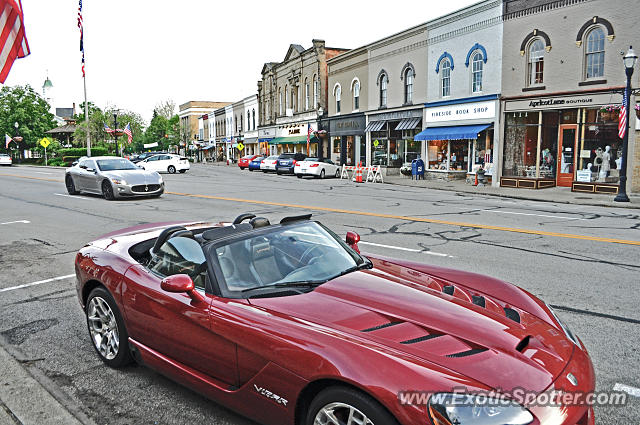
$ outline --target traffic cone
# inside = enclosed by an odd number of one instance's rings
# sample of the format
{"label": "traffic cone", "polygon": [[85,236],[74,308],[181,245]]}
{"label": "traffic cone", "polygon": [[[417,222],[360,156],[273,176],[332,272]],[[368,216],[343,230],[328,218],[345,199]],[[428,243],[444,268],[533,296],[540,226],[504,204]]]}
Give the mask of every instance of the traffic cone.
{"label": "traffic cone", "polygon": [[363,183],[362,172],[362,164],[363,163],[359,162],[356,171],[356,183]]}
{"label": "traffic cone", "polygon": [[474,186],[478,186],[478,174],[476,171],[475,176],[475,181]]}

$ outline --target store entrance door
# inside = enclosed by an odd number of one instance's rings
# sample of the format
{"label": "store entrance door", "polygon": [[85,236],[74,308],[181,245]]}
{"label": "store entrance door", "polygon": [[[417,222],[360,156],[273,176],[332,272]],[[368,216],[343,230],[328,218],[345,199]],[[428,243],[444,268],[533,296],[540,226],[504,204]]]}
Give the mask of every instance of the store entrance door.
{"label": "store entrance door", "polygon": [[560,134],[560,138],[558,146],[557,173],[557,186],[571,187],[574,179],[575,154],[578,130],[578,126],[574,124],[570,125],[561,125],[559,129]]}

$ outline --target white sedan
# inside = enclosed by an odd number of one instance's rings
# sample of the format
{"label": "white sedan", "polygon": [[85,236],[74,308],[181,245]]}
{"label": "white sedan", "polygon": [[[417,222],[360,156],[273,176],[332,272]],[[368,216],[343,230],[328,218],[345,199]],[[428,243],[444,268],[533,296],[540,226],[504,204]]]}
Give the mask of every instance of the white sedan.
{"label": "white sedan", "polygon": [[178,171],[184,173],[190,169],[190,164],[187,158],[178,155],[170,154],[157,154],[159,155],[154,155],[136,164],[141,168],[150,171],[155,171],[160,173],[167,172],[172,174]]}
{"label": "white sedan", "polygon": [[276,172],[276,166],[279,156],[277,155],[273,155],[267,157],[262,160],[260,166],[260,170],[264,172],[272,171]]}
{"label": "white sedan", "polygon": [[299,178],[306,176],[311,176],[322,179],[326,177],[333,177],[340,178],[340,167],[329,159],[307,158],[308,159],[296,163],[294,170],[294,174]]}
{"label": "white sedan", "polygon": [[12,164],[12,158],[7,154],[0,154],[0,165],[7,165],[11,166]]}

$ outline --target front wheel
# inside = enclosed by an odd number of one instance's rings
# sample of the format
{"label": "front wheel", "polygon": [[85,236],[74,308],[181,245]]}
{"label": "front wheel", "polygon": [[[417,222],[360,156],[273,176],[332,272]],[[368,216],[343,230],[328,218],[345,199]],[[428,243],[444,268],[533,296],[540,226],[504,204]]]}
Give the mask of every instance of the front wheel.
{"label": "front wheel", "polygon": [[85,311],[89,333],[94,347],[102,361],[110,367],[117,368],[124,366],[132,361],[131,355],[128,342],[128,334],[121,314],[111,294],[103,287],[97,287],[90,294],[87,300]]}
{"label": "front wheel", "polygon": [[111,201],[115,199],[115,197],[111,183],[109,181],[105,180],[102,184],[102,192],[104,199]]}
{"label": "front wheel", "polygon": [[174,174],[176,172],[176,168],[172,165],[170,165],[167,170],[169,172],[167,173]]}
{"label": "front wheel", "polygon": [[297,178],[301,178],[299,179],[303,178],[303,175],[302,174],[298,174],[297,177]]}
{"label": "front wheel", "polygon": [[329,387],[318,394],[313,400],[310,405],[304,425],[315,425],[319,424],[328,425],[341,425],[345,424],[350,425],[356,424],[377,425],[398,425],[398,423],[380,404],[370,397],[360,392],[344,387]]}
{"label": "front wheel", "polygon": [[65,178],[65,184],[69,195],[75,195],[79,193],[76,189],[72,177],[68,174]]}

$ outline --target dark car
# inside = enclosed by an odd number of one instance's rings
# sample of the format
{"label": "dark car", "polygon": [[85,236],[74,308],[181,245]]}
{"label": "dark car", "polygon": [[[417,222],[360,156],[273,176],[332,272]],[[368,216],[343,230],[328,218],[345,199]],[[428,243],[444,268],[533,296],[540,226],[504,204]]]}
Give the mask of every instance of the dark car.
{"label": "dark car", "polygon": [[137,163],[146,159],[154,155],[160,154],[164,154],[167,152],[159,151],[154,151],[152,152],[144,152],[136,156],[131,158],[130,161],[134,163]]}
{"label": "dark car", "polygon": [[593,367],[584,345],[560,320],[548,305],[523,289],[488,276],[359,252],[357,233],[348,232],[344,241],[309,215],[283,218],[278,224],[245,213],[230,223],[154,223],[112,232],[84,246],[75,257],[77,292],[94,349],[105,364],[117,368],[136,360],[222,404],[265,425],[501,425],[594,425],[593,405],[569,401],[564,397],[536,398],[548,389],[560,395],[594,396],[595,378]]}
{"label": "dark car", "polygon": [[303,161],[306,157],[306,155],[301,153],[282,153],[278,158],[276,165],[276,174],[294,174],[294,170],[295,166],[298,161]]}
{"label": "dark car", "polygon": [[258,156],[249,162],[249,163],[248,167],[249,171],[259,171],[260,169],[261,161],[265,158],[262,156]]}

